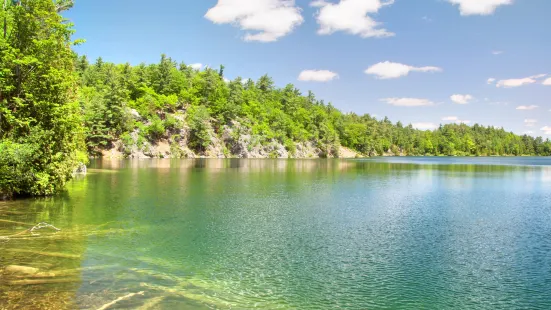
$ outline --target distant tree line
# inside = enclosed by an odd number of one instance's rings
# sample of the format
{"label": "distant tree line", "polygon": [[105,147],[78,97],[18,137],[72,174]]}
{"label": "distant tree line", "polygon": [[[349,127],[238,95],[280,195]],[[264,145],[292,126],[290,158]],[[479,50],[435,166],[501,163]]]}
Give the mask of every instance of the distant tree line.
{"label": "distant tree line", "polygon": [[[85,56],[78,57],[75,62],[81,81],[81,101],[87,134],[88,149],[92,153],[96,152],[118,138],[138,129],[143,139],[155,140],[165,135],[165,130],[183,125],[173,117],[175,113],[184,111],[188,125],[192,128],[191,144],[199,149],[208,146],[210,136],[206,133],[209,128],[219,134],[223,126],[235,121],[248,128],[264,142],[276,140],[285,145],[292,153],[295,143],[309,141],[326,150],[328,155],[336,155],[341,145],[368,156],[381,155],[388,153],[398,155],[490,156],[497,155],[551,155],[551,142],[540,137],[520,136],[500,128],[460,124],[446,124],[433,131],[422,131],[399,122],[394,124],[387,118],[379,120],[367,114],[343,113],[330,104],[317,99],[311,91],[304,96],[292,83],[278,89],[269,76],[264,75],[256,81],[239,78],[229,81],[224,78],[224,67],[196,70],[184,63],[178,63],[163,54],[159,63],[137,65],[108,63],[99,58],[91,65]],[[138,122],[130,115],[129,109],[135,109],[144,119]]]}

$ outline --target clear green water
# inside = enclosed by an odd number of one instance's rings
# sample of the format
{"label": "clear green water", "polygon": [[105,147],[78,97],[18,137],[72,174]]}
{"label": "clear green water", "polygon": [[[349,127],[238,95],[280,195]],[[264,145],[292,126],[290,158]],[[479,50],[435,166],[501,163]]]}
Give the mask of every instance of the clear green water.
{"label": "clear green water", "polygon": [[[88,176],[71,183],[67,194],[54,198],[0,203],[0,236],[19,232],[26,228],[23,223],[47,222],[63,229],[57,233],[42,231],[36,236],[25,234],[0,241],[0,266],[15,265],[31,266],[55,274],[48,277],[3,275],[0,279],[0,308],[74,308],[93,309],[127,294],[143,291],[142,295],[118,302],[114,308],[129,309],[244,309],[249,308],[290,309],[551,309],[551,158],[392,158],[361,160],[165,160],[93,162]],[[21,279],[47,280],[43,283],[21,283]],[[61,283],[46,282],[61,278]]]}

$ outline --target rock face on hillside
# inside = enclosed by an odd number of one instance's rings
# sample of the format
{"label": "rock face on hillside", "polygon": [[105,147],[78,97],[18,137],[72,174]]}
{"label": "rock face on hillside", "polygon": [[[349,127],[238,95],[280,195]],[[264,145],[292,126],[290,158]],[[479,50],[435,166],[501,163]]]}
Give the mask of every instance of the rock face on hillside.
{"label": "rock face on hillside", "polygon": [[113,142],[111,148],[102,150],[101,154],[103,158],[133,158],[137,159],[150,158],[317,158],[328,157],[351,158],[361,157],[357,152],[340,146],[339,155],[321,149],[312,142],[295,143],[294,147],[287,147],[276,140],[267,140],[253,134],[246,128],[234,121],[229,125],[224,125],[218,134],[210,132],[211,143],[202,151],[194,150],[189,146],[190,130],[186,125],[174,132],[167,132],[164,137],[155,141],[142,141],[139,130],[134,130],[127,141],[117,140]]}

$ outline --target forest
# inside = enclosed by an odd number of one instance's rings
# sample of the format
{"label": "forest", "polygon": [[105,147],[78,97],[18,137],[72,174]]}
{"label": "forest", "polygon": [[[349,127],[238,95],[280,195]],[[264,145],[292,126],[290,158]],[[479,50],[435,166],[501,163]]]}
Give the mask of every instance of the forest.
{"label": "forest", "polygon": [[[90,62],[85,55],[77,55],[72,48],[83,41],[73,40],[74,26],[62,17],[61,12],[73,6],[70,0],[39,0],[22,2],[14,0],[5,3],[0,15],[1,30],[0,37],[0,197],[18,195],[48,195],[61,191],[80,163],[87,163],[88,158],[101,156],[105,150],[116,149],[124,156],[132,157],[137,153],[152,157],[245,157],[256,149],[262,150],[256,156],[268,157],[339,157],[342,146],[354,151],[360,156],[400,155],[417,156],[519,156],[524,155],[551,156],[551,140],[526,135],[520,136],[500,128],[460,124],[446,124],[433,131],[421,131],[401,122],[393,123],[387,117],[381,120],[366,114],[344,113],[309,92],[304,94],[291,83],[279,88],[267,74],[256,80],[237,78],[230,81],[224,77],[224,66],[199,70],[162,54],[157,64],[113,64],[100,59]],[[162,141],[170,147],[164,154],[152,154],[149,149]],[[216,155],[212,151],[213,145],[218,145]],[[305,156],[304,148],[313,150]]]}
{"label": "forest", "polygon": [[184,63],[179,63],[162,54],[159,63],[134,65],[106,63],[101,58],[90,64],[85,56],[76,57],[75,66],[80,79],[80,104],[86,130],[86,138],[89,155],[97,154],[117,139],[130,140],[131,133],[136,133],[138,141],[154,141],[165,138],[175,142],[182,137],[177,134],[184,127],[189,129],[189,146],[200,154],[209,146],[212,138],[221,135],[224,126],[240,125],[240,131],[250,133],[256,143],[263,144],[276,143],[283,144],[292,158],[298,143],[311,142],[321,150],[320,156],[337,157],[340,145],[349,148],[364,156],[381,156],[386,154],[418,156],[492,156],[551,155],[551,142],[540,137],[536,138],[526,135],[520,136],[500,128],[460,124],[446,124],[433,131],[421,131],[400,122],[393,123],[387,118],[379,120],[367,114],[343,113],[330,104],[317,99],[311,91],[304,95],[291,83],[279,89],[267,74],[256,80],[237,78],[231,81],[224,77],[224,68],[197,70]]}

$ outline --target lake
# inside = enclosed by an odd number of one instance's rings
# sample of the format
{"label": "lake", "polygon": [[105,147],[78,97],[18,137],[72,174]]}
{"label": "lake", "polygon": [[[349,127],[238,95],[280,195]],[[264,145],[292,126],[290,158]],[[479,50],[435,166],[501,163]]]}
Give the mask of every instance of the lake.
{"label": "lake", "polygon": [[[375,158],[352,160],[260,160],[232,159],[93,161],[87,175],[71,182],[66,193],[55,198],[31,199],[0,203],[0,236],[12,236],[0,239],[0,268],[13,265],[37,268],[24,271],[6,272],[0,278],[0,309],[97,309],[122,297],[109,309],[248,309],[551,309],[551,158]],[[31,232],[25,230],[40,222],[52,224],[62,231],[45,228]]]}

